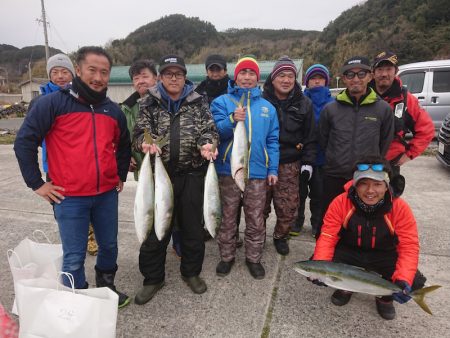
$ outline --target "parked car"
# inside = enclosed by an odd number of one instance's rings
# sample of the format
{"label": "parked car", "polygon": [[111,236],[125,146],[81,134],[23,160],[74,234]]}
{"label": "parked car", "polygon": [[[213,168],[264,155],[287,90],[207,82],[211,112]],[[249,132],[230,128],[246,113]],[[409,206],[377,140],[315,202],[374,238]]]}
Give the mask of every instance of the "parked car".
{"label": "parked car", "polygon": [[438,145],[438,151],[436,154],[437,159],[446,167],[450,167],[450,113],[446,116],[439,131],[438,138],[437,137]]}
{"label": "parked car", "polygon": [[450,60],[439,60],[437,61],[431,61],[406,64],[399,67],[399,77],[401,78],[403,85],[407,86],[408,90],[417,97],[421,105],[430,115],[433,121],[436,131],[438,131],[442,124],[444,119],[450,112]]}

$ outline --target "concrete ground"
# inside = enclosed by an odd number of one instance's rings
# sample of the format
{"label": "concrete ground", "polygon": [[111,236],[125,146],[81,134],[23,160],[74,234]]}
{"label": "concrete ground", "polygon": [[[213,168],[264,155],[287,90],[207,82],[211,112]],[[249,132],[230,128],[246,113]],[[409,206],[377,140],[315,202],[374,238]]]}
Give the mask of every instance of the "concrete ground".
{"label": "concrete ground", "polygon": [[[215,267],[219,260],[218,247],[212,239],[206,243],[206,254],[202,275],[208,286],[208,291],[201,295],[194,295],[180,278],[179,262],[169,247],[166,265],[166,284],[149,303],[143,306],[132,304],[119,311],[117,323],[117,337],[353,337],[442,337],[450,335],[450,294],[448,290],[450,283],[450,220],[450,171],[444,169],[435,158],[422,156],[407,164],[402,171],[408,181],[404,197],[412,207],[418,222],[421,246],[420,269],[428,278],[428,284],[439,284],[444,286],[427,297],[427,302],[435,315],[431,316],[424,312],[412,301],[404,305],[396,304],[397,320],[387,321],[380,318],[376,311],[373,297],[361,294],[355,295],[349,304],[343,307],[336,307],[329,301],[333,289],[315,286],[292,269],[294,262],[310,258],[314,248],[314,241],[310,234],[309,223],[299,237],[290,239],[291,253],[286,257],[279,256],[273,246],[271,236],[275,220],[273,214],[268,222],[267,241],[262,262],[266,269],[266,279],[256,281],[250,276],[244,262],[244,248],[238,249],[236,263],[228,276],[221,278],[215,275]],[[59,240],[57,228],[50,205],[26,187],[23,182],[11,145],[0,146],[0,212],[0,250],[4,255],[0,262],[0,302],[9,310],[14,299],[13,284],[6,256],[7,249],[13,248],[26,236],[30,236],[34,229],[42,229],[55,241]],[[136,184],[131,176],[120,196],[119,225],[119,267],[116,282],[119,289],[133,296],[142,285],[142,277],[138,268],[138,253],[139,245],[134,231],[133,214],[133,204]],[[86,256],[86,268],[89,284],[95,285],[93,269],[96,257]],[[240,230],[242,235],[244,225],[242,221]]]}

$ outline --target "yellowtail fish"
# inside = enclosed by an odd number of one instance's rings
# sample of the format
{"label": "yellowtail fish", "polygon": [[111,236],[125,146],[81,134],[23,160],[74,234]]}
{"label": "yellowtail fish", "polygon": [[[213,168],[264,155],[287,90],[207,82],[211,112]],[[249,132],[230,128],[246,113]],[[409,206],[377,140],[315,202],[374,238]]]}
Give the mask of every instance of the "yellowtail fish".
{"label": "yellowtail fish", "polygon": [[[389,281],[382,278],[376,273],[367,271],[361,268],[341,263],[336,263],[328,261],[320,261],[311,260],[307,261],[301,261],[294,264],[294,270],[303,275],[312,279],[317,279],[329,286],[334,288],[353,292],[369,294],[375,296],[389,296],[402,290],[399,286]],[[426,313],[433,314],[424,300],[425,295],[441,287],[440,285],[434,285],[415,290],[409,294],[413,299]]]}

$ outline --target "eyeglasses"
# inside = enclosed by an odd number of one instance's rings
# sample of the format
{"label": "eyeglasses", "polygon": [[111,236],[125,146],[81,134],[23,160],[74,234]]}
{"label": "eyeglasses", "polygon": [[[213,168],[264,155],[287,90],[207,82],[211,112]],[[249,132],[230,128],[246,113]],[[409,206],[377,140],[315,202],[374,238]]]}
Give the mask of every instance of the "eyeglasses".
{"label": "eyeglasses", "polygon": [[356,76],[360,79],[361,79],[365,78],[368,72],[364,70],[362,70],[357,72],[349,71],[344,74],[344,75],[346,78],[351,80],[352,79]]}
{"label": "eyeglasses", "polygon": [[183,79],[185,76],[186,75],[182,72],[173,73],[171,72],[165,72],[161,74],[163,78],[170,80],[171,79],[175,76],[176,79]]}
{"label": "eyeglasses", "polygon": [[384,165],[380,163],[376,164],[357,164],[357,166],[356,166],[358,171],[366,171],[370,169],[374,170],[372,171],[380,172],[384,170]]}

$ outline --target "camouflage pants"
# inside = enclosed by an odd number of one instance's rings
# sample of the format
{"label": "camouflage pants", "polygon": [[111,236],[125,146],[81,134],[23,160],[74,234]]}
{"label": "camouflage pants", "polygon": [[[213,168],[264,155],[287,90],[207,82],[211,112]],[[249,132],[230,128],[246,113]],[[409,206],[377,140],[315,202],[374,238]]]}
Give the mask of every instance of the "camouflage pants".
{"label": "camouflage pants", "polygon": [[267,186],[266,202],[264,212],[264,218],[267,219],[271,211],[271,201],[273,200],[274,207],[277,218],[273,236],[276,239],[286,238],[289,234],[290,228],[297,218],[299,201],[299,173],[300,165],[298,161],[292,163],[280,164],[278,170],[278,183],[274,186]]}
{"label": "camouflage pants", "polygon": [[[243,200],[243,204],[245,219],[245,228],[244,237],[246,258],[249,262],[256,263],[260,262],[262,255],[266,232],[263,211],[265,205],[266,183],[266,179],[249,179],[244,192]],[[231,176],[219,176],[219,182],[222,205],[222,222],[218,233],[217,240],[222,261],[228,262],[234,259],[236,251],[236,231],[237,225],[236,220],[239,207],[240,209],[241,192]]]}

